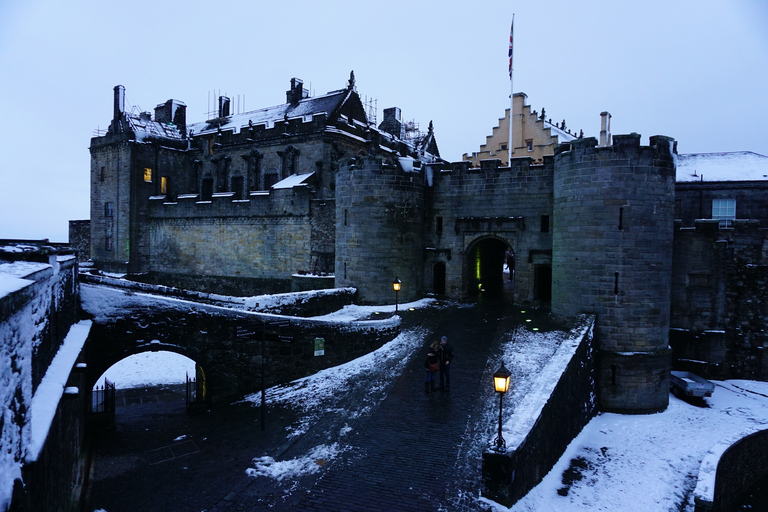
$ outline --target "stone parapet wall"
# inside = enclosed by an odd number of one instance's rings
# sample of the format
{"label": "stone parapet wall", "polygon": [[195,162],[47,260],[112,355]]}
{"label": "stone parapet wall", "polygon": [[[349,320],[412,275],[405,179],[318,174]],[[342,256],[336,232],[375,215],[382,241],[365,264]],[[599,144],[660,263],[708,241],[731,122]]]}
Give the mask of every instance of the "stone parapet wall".
{"label": "stone parapet wall", "polygon": [[[512,440],[508,452],[485,451],[482,456],[483,495],[508,507],[515,503],[537,485],[560,458],[568,445],[597,413],[593,348],[593,329],[596,319],[588,316],[582,318],[558,351],[568,355],[555,382],[540,383],[541,388],[552,385],[550,394],[538,399],[546,401],[542,404],[533,404],[524,410],[538,412],[537,416],[518,418],[518,423],[531,426],[529,430],[520,433],[523,439]],[[558,364],[560,360],[556,354],[551,364]],[[567,345],[577,344],[575,350]]]}
{"label": "stone parapet wall", "polygon": [[[133,311],[130,317],[95,319],[84,351],[89,364],[87,384],[92,386],[110,366],[130,355],[147,351],[163,350],[179,353],[195,361],[205,371],[207,388],[213,405],[230,402],[261,390],[262,374],[262,338],[266,335],[264,384],[269,387],[313,374],[320,370],[342,364],[375,350],[395,337],[399,331],[399,319],[338,324],[294,317],[279,317],[211,308],[197,304],[194,315],[182,309],[162,308],[155,311]],[[325,355],[314,356],[314,342],[317,337],[325,339]]]}
{"label": "stone parapet wall", "polygon": [[764,449],[768,441],[768,428],[746,435],[729,445],[719,445],[710,450],[702,462],[699,478],[694,494],[695,512],[721,512],[733,510],[742,496],[768,474],[768,451]]}

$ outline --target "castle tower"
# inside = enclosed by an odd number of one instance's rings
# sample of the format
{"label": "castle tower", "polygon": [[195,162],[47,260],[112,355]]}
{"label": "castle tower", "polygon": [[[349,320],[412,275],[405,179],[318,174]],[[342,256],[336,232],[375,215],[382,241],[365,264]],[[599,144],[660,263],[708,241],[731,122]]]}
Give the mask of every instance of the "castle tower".
{"label": "castle tower", "polygon": [[384,163],[381,158],[362,157],[340,162],[336,183],[336,247],[335,266],[336,286],[352,286],[357,288],[360,302],[372,304],[392,304],[396,300],[392,282],[397,278],[403,283],[398,297],[401,302],[414,300],[420,297],[422,287],[424,203],[424,178],[420,170],[413,168],[413,160],[409,158],[402,163]]}
{"label": "castle tower", "polygon": [[598,147],[596,138],[579,139],[558,147],[555,159],[554,184],[552,312],[570,317],[588,311],[597,314],[596,331],[599,399],[602,410],[629,413],[662,411],[668,405],[670,354],[668,346],[670,319],[670,289],[674,218],[674,187],[675,183],[674,140],[661,136],[650,137],[650,147],[641,147],[639,134],[613,136],[613,146]]}

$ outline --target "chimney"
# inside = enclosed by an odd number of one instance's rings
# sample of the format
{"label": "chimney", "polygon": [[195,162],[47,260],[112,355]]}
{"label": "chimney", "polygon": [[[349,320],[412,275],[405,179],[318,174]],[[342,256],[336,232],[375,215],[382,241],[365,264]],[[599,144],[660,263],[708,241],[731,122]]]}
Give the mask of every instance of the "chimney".
{"label": "chimney", "polygon": [[113,120],[120,120],[124,111],[125,93],[125,89],[123,85],[118,85],[114,87],[114,99]]}
{"label": "chimney", "polygon": [[399,139],[403,139],[403,125],[401,119],[401,109],[398,107],[391,107],[383,110],[384,120],[379,124],[379,129],[394,136]]}
{"label": "chimney", "polygon": [[230,98],[224,96],[220,96],[219,99],[218,117],[228,117],[230,114]]}
{"label": "chimney", "polygon": [[298,104],[300,100],[304,98],[305,96],[303,89],[303,81],[298,78],[291,78],[291,87],[289,91],[286,91],[286,102],[294,106]]}
{"label": "chimney", "polygon": [[173,124],[184,133],[186,129],[186,105],[182,102],[177,100],[169,99],[165,103],[157,105],[155,108],[155,121],[165,123],[171,123]]}
{"label": "chimney", "polygon": [[601,121],[600,140],[599,147],[604,147],[612,145],[610,127],[610,122],[611,116],[609,112],[605,111],[600,114],[601,116]]}

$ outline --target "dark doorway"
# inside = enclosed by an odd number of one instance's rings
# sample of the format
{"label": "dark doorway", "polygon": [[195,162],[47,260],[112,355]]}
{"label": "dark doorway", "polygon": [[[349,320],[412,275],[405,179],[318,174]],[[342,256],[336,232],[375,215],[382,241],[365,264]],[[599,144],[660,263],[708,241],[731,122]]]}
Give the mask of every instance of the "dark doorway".
{"label": "dark doorway", "polygon": [[486,292],[493,294],[502,292],[503,286],[505,255],[508,245],[500,240],[492,238],[479,241],[469,252],[468,269],[468,282],[470,295]]}
{"label": "dark doorway", "polygon": [[445,289],[446,267],[444,262],[436,262],[433,267],[433,290],[435,294],[440,295],[445,295]]}
{"label": "dark doorway", "polygon": [[551,300],[551,293],[552,271],[551,266],[547,265],[536,265],[534,272],[534,299],[547,301]]}

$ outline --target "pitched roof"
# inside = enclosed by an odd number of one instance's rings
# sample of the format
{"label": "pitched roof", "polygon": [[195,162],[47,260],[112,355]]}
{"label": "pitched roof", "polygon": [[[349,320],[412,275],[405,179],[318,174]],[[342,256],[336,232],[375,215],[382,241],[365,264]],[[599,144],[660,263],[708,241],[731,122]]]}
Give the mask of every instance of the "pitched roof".
{"label": "pitched roof", "polygon": [[240,129],[249,125],[249,121],[254,125],[265,124],[269,127],[274,126],[275,122],[280,122],[286,119],[302,117],[309,119],[314,115],[324,113],[328,118],[344,103],[351,93],[349,89],[336,90],[321,96],[301,99],[296,105],[287,103],[245,113],[232,115],[222,119],[210,120],[198,123],[188,124],[188,129],[192,130],[194,135],[217,131],[219,127],[223,130],[234,130],[236,134]]}
{"label": "pitched roof", "polygon": [[716,181],[768,181],[768,157],[749,151],[736,152],[682,154],[678,155],[676,165],[677,169],[676,178],[677,182]]}

